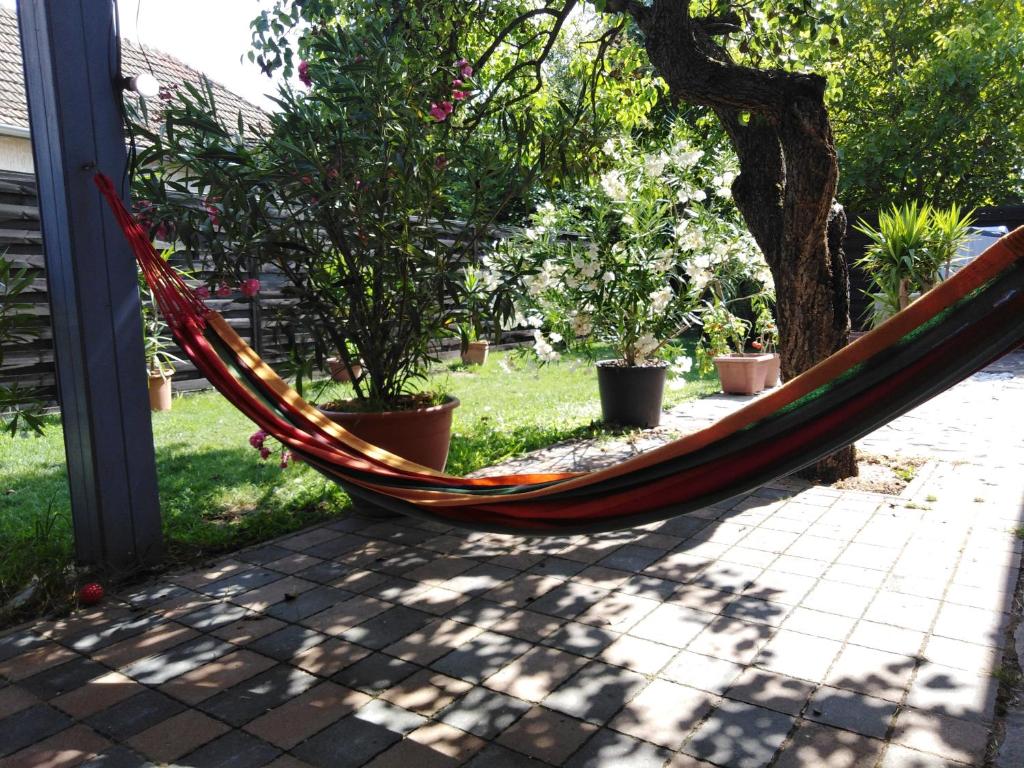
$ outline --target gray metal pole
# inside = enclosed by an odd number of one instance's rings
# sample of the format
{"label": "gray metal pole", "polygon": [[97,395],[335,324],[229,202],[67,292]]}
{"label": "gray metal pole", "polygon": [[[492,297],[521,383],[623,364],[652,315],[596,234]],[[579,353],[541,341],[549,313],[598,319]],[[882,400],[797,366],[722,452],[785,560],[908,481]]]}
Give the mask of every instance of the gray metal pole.
{"label": "gray metal pole", "polygon": [[119,571],[154,562],[161,556],[162,540],[151,423],[147,397],[139,300],[133,256],[93,183],[96,168],[121,181],[127,163],[117,76],[117,45],[112,0],[19,0],[18,10],[52,320],[77,557],[80,562]]}

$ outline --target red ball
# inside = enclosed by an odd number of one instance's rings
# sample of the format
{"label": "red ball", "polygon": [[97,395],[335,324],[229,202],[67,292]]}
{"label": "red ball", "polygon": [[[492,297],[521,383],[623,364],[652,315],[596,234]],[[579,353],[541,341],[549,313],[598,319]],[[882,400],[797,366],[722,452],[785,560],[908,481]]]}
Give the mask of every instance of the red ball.
{"label": "red ball", "polygon": [[104,596],[104,588],[98,583],[93,582],[85,585],[79,590],[79,601],[84,605],[93,605],[98,603]]}

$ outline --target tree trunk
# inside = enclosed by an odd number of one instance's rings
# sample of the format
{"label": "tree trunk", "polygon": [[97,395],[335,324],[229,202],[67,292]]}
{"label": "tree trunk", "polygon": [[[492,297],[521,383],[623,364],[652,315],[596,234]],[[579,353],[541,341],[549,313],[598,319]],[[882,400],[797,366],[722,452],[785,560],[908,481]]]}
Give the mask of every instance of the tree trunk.
{"label": "tree trunk", "polygon": [[[671,98],[712,107],[727,132],[740,161],[740,172],[731,188],[736,203],[767,261],[775,280],[783,375],[790,379],[846,345],[850,327],[848,274],[841,247],[846,228],[846,215],[834,199],[839,172],[832,132],[824,102],[825,80],[819,76],[774,70],[758,70],[736,65],[711,37],[721,29],[721,20],[691,19],[688,1],[656,0],[653,5],[633,14],[643,32],[650,60],[669,86]],[[803,472],[807,477],[828,482],[857,473],[854,449],[850,445]]]}

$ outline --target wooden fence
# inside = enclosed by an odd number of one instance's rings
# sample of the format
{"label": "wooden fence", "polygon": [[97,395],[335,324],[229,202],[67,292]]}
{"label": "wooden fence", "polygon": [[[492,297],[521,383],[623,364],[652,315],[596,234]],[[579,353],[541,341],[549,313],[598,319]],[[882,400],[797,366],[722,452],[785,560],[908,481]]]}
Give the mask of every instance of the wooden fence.
{"label": "wooden fence", "polygon": [[[19,383],[26,386],[42,387],[52,400],[56,401],[56,391],[52,337],[49,326],[49,309],[35,181],[31,175],[0,171],[0,253],[17,267],[26,267],[34,278],[31,290],[22,299],[41,320],[42,331],[39,337],[30,343],[4,349],[4,364],[0,372],[0,383]],[[279,273],[268,271],[260,275],[261,291],[254,300],[210,298],[208,304],[223,314],[230,324],[273,366],[289,359],[289,342],[273,323],[276,312],[291,300],[282,291],[286,281]],[[1024,223],[1024,205],[981,209],[975,214],[976,224],[984,226],[1004,225],[1011,229]],[[863,293],[867,283],[863,274],[851,266],[851,292],[854,327],[858,327],[868,305]],[[191,364],[187,362],[177,366],[175,389],[184,390],[206,387],[206,383]],[[851,227],[845,243],[846,259],[852,265],[863,253],[867,239]],[[197,272],[195,277],[203,278],[205,273]],[[859,218],[851,215],[850,222],[856,222]]]}

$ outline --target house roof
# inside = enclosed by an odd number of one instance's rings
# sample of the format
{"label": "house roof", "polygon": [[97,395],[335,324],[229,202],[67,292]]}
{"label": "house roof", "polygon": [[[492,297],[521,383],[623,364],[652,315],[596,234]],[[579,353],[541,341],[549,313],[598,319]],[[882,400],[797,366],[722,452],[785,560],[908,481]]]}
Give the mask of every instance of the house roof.
{"label": "house roof", "polygon": [[[122,39],[122,72],[128,76],[148,72],[152,73],[162,87],[172,89],[185,82],[198,85],[205,81],[210,83],[218,110],[229,126],[235,124],[240,112],[245,125],[265,124],[268,116],[260,108],[207,77],[169,54]],[[16,13],[12,9],[0,8],[0,125],[28,129],[29,125],[19,33]]]}

